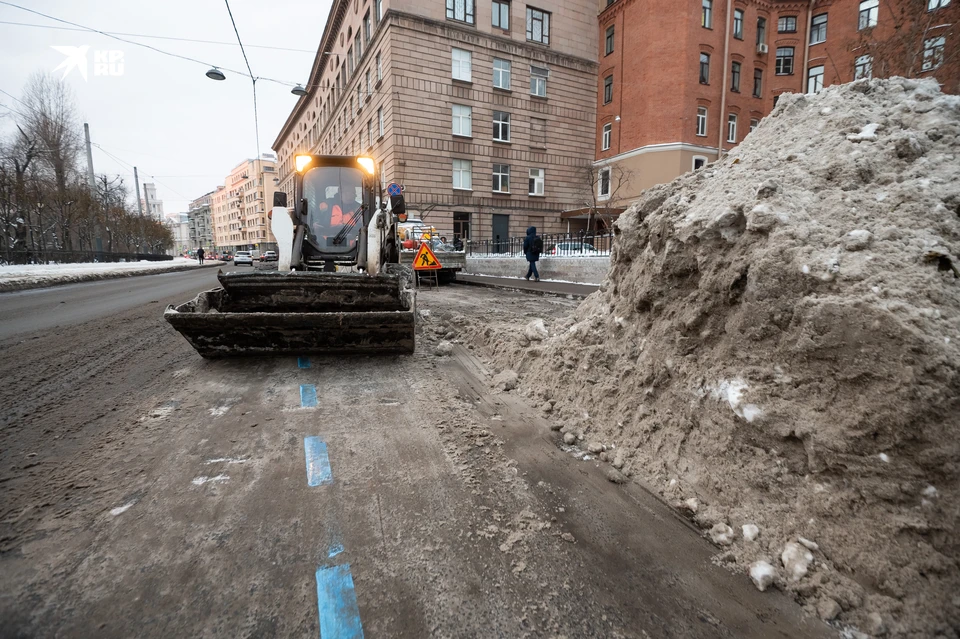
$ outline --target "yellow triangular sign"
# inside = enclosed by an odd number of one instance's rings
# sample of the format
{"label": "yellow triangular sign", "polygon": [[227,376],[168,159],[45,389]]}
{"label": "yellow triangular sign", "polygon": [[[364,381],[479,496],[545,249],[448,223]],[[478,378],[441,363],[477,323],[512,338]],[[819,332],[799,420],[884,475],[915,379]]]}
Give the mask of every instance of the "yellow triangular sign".
{"label": "yellow triangular sign", "polygon": [[421,246],[414,260],[414,270],[432,270],[441,269],[442,267],[436,256],[426,243],[420,245]]}

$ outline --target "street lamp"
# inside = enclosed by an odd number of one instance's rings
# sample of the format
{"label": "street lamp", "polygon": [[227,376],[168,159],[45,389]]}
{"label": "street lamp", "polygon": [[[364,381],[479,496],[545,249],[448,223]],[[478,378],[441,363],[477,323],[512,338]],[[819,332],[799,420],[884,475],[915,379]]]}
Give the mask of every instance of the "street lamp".
{"label": "street lamp", "polygon": [[209,78],[218,81],[222,81],[226,79],[224,74],[216,67],[212,67],[211,69],[207,71],[205,75]]}
{"label": "street lamp", "polygon": [[302,85],[298,84],[291,90],[292,94],[299,97],[303,97],[307,95],[307,92]]}

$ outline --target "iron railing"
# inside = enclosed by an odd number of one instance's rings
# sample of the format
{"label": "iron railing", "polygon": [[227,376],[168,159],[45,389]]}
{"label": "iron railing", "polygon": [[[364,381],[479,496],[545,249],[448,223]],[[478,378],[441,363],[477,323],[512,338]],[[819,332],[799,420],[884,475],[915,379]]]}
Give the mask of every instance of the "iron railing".
{"label": "iron railing", "polygon": [[[609,256],[613,243],[613,234],[609,233],[594,234],[590,233],[579,233],[575,234],[540,234],[544,247],[541,259],[553,257],[584,257]],[[505,257],[524,256],[523,245],[526,236],[503,239],[479,240],[472,240],[467,243],[467,254],[478,256]]]}
{"label": "iron railing", "polygon": [[174,259],[171,255],[140,253],[123,253],[99,251],[80,251],[46,250],[42,252],[27,250],[17,250],[4,254],[0,254],[0,261],[12,264],[84,263],[99,262],[136,262],[144,260],[149,261],[165,261]]}

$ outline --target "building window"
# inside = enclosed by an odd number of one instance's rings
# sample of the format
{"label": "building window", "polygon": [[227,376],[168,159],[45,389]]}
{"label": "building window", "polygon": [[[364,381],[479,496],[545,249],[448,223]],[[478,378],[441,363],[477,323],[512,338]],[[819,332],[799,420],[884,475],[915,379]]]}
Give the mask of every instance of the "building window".
{"label": "building window", "polygon": [[777,54],[775,68],[776,75],[793,75],[794,55],[794,47],[782,47],[777,49]]}
{"label": "building window", "polygon": [[697,111],[696,128],[696,135],[702,137],[707,135],[707,114],[708,112],[706,107],[698,107]]}
{"label": "building window", "polygon": [[529,170],[529,185],[528,194],[535,196],[543,196],[545,192],[545,170],[541,168],[533,168]]}
{"label": "building window", "polygon": [[945,36],[924,40],[924,47],[922,67],[922,71],[929,71],[940,67],[944,63],[945,41]]}
{"label": "building window", "polygon": [[702,12],[701,21],[702,27],[707,28],[712,28],[712,0],[702,0]]}
{"label": "building window", "polygon": [[453,189],[472,190],[472,160],[467,160],[453,159]]}
{"label": "building window", "polygon": [[362,56],[363,49],[361,33],[358,31],[355,37],[354,45],[354,49],[357,66],[359,66],[360,60]]}
{"label": "building window", "polygon": [[608,123],[603,125],[602,132],[602,137],[601,150],[605,151],[610,149],[611,144],[612,130],[612,123]]}
{"label": "building window", "polygon": [[754,74],[753,97],[760,98],[762,97],[762,79],[763,73],[762,69],[754,68]]}
{"label": "building window", "polygon": [[492,4],[492,26],[505,30],[509,30],[510,4],[504,0],[495,0]]}
{"label": "building window", "polygon": [[778,33],[796,33],[797,29],[797,18],[794,16],[784,16],[778,18]]}
{"label": "building window", "polygon": [[603,99],[603,103],[606,104],[612,102],[613,96],[613,76],[611,75],[604,78]]}
{"label": "building window", "polygon": [[933,11],[940,8],[946,7],[950,2],[950,0],[928,0],[928,11]]}
{"label": "building window", "polygon": [[751,132],[751,133],[756,129],[759,124],[759,120],[757,119],[751,119],[750,122],[749,132]]}
{"label": "building window", "polygon": [[457,136],[472,137],[472,107],[463,105],[454,104],[452,107],[452,133]]}
{"label": "building window", "polygon": [[859,56],[855,61],[854,80],[864,79],[864,78],[868,79],[872,77],[872,55],[865,55],[863,56]]}
{"label": "building window", "polygon": [[862,0],[859,5],[859,11],[858,30],[875,27],[878,22],[879,0]]}
{"label": "building window", "polygon": [[375,12],[376,22],[379,23],[382,19],[383,15],[382,10],[382,0],[375,0]]}
{"label": "building window", "polygon": [[700,156],[693,156],[693,169],[694,171],[698,170],[706,165],[708,160],[706,157]]}
{"label": "building window", "polygon": [[727,142],[735,143],[737,140],[737,115],[731,113],[728,117],[728,123]]}
{"label": "building window", "polygon": [[743,40],[744,10],[739,9],[734,10],[733,35],[735,39]]}
{"label": "building window", "polygon": [[470,214],[467,212],[453,212],[453,229],[454,237],[458,236],[462,239],[467,240],[470,238]]}
{"label": "building window", "polygon": [[452,79],[462,81],[471,82],[471,60],[472,56],[471,52],[453,47],[452,52]]}
{"label": "building window", "polygon": [[810,94],[817,93],[823,89],[824,73],[824,66],[820,65],[821,66],[810,67],[808,71],[807,86],[807,93]]}
{"label": "building window", "polygon": [[731,66],[731,91],[736,92],[740,92],[741,64],[742,63],[734,61]]}
{"label": "building window", "polygon": [[503,164],[493,164],[493,192],[500,193],[509,193],[510,175],[510,166]]}
{"label": "building window", "polygon": [[365,14],[363,21],[363,30],[365,43],[368,44],[371,38],[372,33],[372,29],[371,18],[369,10]]}
{"label": "building window", "polygon": [[375,59],[376,64],[377,82],[379,83],[383,79],[382,69],[381,56],[379,51],[376,56],[376,61]]}
{"label": "building window", "polygon": [[535,118],[531,118],[531,137],[530,144],[532,147],[544,149],[547,147],[547,122],[545,119]]}
{"label": "building window", "polygon": [[365,74],[366,88],[366,92],[368,98],[372,95],[372,86],[371,73],[370,69],[367,69]]}
{"label": "building window", "polygon": [[374,143],[373,128],[373,119],[368,119],[367,134],[369,146],[371,149]]}
{"label": "building window", "polygon": [[495,58],[493,62],[493,87],[505,90],[510,90],[511,82],[511,62],[506,60],[497,59]]}
{"label": "building window", "polygon": [[530,70],[530,93],[535,96],[542,97],[546,97],[547,93],[547,81],[549,74],[549,69],[538,67],[531,65]]}
{"label": "building window", "polygon": [[607,199],[610,197],[611,175],[611,168],[602,168],[598,174],[598,199]]}
{"label": "building window", "polygon": [[446,19],[453,20],[473,24],[475,19],[474,12],[474,0],[446,0]]}
{"label": "building window", "polygon": [[765,43],[766,22],[765,18],[760,17],[757,21],[757,44],[759,45]]}
{"label": "building window", "polygon": [[378,117],[379,137],[382,138],[385,133],[385,123],[383,109],[382,107],[378,108],[377,117]]}
{"label": "building window", "polygon": [[609,55],[614,52],[615,40],[615,26],[611,25],[606,29],[605,36],[605,55]]}
{"label": "building window", "polygon": [[502,111],[493,111],[493,138],[495,141],[506,142],[510,142],[510,114]]}
{"label": "building window", "polygon": [[810,44],[813,45],[825,42],[827,35],[827,23],[828,17],[826,13],[812,17],[810,37]]}
{"label": "building window", "polygon": [[702,84],[709,84],[709,72],[710,56],[705,53],[700,53],[699,82]]}
{"label": "building window", "polygon": [[545,11],[528,6],[526,14],[526,40],[536,42],[547,45],[549,44],[550,13]]}

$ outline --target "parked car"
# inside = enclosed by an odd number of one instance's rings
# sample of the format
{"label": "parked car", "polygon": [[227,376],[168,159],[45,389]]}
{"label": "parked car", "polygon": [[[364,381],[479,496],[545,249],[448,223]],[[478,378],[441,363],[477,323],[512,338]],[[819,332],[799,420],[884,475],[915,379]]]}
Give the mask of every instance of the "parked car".
{"label": "parked car", "polygon": [[250,251],[237,251],[233,259],[234,266],[238,266],[242,264],[247,264],[252,267],[254,264],[252,255]]}
{"label": "parked car", "polygon": [[549,249],[548,254],[553,255],[590,255],[599,254],[599,251],[591,244],[587,242],[571,241],[569,242],[561,242],[554,245]]}
{"label": "parked car", "polygon": [[260,255],[260,262],[278,261],[278,254],[274,251],[267,251]]}

